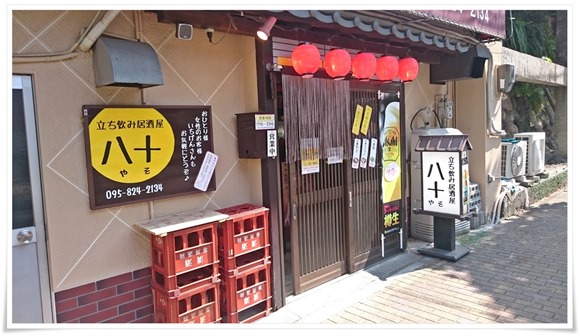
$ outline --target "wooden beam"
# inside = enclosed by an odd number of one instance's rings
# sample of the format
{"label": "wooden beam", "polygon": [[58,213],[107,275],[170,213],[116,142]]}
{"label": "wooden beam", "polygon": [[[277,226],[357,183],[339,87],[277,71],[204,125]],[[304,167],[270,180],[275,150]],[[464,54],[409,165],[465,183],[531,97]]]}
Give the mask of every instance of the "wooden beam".
{"label": "wooden beam", "polygon": [[190,24],[195,28],[201,29],[212,28],[216,31],[224,32],[228,32],[239,35],[255,36],[257,29],[261,26],[260,22],[235,15],[234,12],[224,11],[164,11],[156,11],[158,22],[165,23],[185,23]]}

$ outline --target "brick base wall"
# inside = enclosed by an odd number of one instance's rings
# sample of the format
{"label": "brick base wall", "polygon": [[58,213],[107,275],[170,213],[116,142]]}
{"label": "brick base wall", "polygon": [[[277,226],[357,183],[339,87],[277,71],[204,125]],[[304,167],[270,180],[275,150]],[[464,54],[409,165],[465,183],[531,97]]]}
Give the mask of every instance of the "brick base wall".
{"label": "brick base wall", "polygon": [[56,309],[57,323],[150,323],[154,321],[153,310],[153,300],[151,286],[151,268],[147,268],[120,275],[107,279],[55,293]]}

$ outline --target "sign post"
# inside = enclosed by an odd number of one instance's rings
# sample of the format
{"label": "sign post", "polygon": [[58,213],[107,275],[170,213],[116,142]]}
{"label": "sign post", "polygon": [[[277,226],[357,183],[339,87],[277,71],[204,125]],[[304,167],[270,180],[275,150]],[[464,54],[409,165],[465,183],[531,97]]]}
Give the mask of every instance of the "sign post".
{"label": "sign post", "polygon": [[438,135],[436,136],[419,136],[419,141],[416,146],[415,150],[421,152],[422,209],[413,209],[414,213],[434,216],[434,247],[426,247],[419,249],[419,253],[456,261],[469,253],[469,248],[455,245],[455,219],[466,219],[471,215],[468,211],[469,197],[469,179],[467,151],[472,149],[467,135]]}

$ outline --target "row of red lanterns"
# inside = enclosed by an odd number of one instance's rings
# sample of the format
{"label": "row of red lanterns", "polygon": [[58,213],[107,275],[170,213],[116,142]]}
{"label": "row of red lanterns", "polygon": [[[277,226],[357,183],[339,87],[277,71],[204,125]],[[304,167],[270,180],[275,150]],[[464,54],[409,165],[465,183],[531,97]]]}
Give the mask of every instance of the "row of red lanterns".
{"label": "row of red lanterns", "polygon": [[[324,69],[330,77],[336,80],[344,79],[347,74],[352,70],[352,76],[363,81],[368,81],[375,73],[380,81],[392,81],[397,77],[403,82],[411,81],[415,79],[419,70],[418,62],[413,58],[409,57],[398,59],[393,56],[383,56],[377,59],[372,53],[364,52],[360,52],[351,59],[350,55],[345,49],[332,49],[325,55],[324,62]],[[298,45],[292,52],[292,63],[294,70],[304,78],[311,78],[319,68],[320,62],[320,53],[317,47],[307,43]]]}

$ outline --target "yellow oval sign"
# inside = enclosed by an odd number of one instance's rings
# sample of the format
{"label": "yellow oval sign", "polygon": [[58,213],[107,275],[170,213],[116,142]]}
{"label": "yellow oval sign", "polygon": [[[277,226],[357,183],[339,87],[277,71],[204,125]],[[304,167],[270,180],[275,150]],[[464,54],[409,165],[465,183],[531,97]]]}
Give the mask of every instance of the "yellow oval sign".
{"label": "yellow oval sign", "polygon": [[92,166],[105,177],[111,180],[122,183],[137,183],[146,181],[158,175],[169,163],[174,151],[175,141],[171,126],[164,116],[153,108],[105,108],[98,113],[89,124],[89,135]]}

